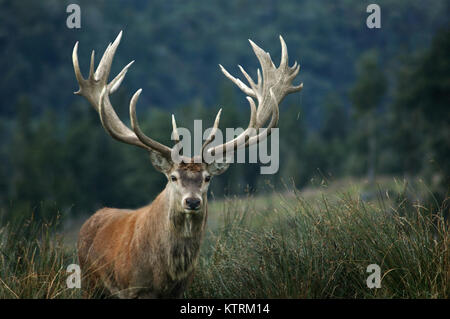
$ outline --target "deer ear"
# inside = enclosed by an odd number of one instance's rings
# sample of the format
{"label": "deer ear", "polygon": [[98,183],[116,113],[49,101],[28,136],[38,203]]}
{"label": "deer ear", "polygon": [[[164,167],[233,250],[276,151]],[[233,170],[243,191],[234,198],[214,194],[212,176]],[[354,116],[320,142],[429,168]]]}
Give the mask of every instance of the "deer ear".
{"label": "deer ear", "polygon": [[167,173],[168,172],[172,169],[173,165],[173,163],[165,157],[160,154],[159,152],[151,151],[150,152],[150,159],[152,163],[153,166],[159,171],[163,173]]}
{"label": "deer ear", "polygon": [[223,163],[213,162],[209,164],[208,163],[207,170],[211,175],[219,175],[223,173],[229,168],[230,164],[225,162]]}

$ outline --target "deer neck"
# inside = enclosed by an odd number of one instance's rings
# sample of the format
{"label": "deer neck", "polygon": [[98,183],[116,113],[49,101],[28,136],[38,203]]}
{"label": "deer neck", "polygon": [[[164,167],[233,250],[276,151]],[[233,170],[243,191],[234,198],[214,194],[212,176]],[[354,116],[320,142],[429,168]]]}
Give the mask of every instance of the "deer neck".
{"label": "deer neck", "polygon": [[182,279],[188,275],[193,269],[197,260],[204,231],[207,219],[207,197],[205,193],[203,200],[204,204],[202,210],[195,213],[189,214],[179,211],[178,206],[170,188],[166,187],[163,192],[159,194],[152,204],[147,216],[146,221],[155,226],[151,228],[160,239],[156,241],[164,244],[157,249],[161,252],[161,256],[167,263],[168,269],[170,277],[174,280]]}

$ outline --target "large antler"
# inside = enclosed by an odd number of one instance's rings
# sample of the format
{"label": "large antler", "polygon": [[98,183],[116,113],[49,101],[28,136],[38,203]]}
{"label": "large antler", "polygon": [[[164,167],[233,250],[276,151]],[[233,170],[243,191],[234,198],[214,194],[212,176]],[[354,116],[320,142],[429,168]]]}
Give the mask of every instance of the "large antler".
{"label": "large antler", "polygon": [[[108,84],[108,79],[114,55],[122,37],[122,30],[113,43],[108,45],[94,74],[94,60],[95,54],[92,50],[89,75],[88,79],[84,79],[81,73],[79,65],[77,52],[78,48],[78,41],[74,47],[72,57],[76,77],[80,87],[79,91],[74,93],[85,97],[99,114],[102,125],[107,132],[114,138],[122,142],[138,146],[147,150],[159,152],[168,159],[170,159],[172,149],[146,136],[141,130],[138,123],[135,110],[137,101],[142,90],[140,89],[134,94],[130,102],[130,112],[132,131],[119,119],[110,102],[109,95],[117,90],[124,78],[129,68],[134,61],[125,66],[119,74]],[[173,118],[173,135],[178,137],[175,121]]]}
{"label": "large antler", "polygon": [[[262,71],[262,78],[259,68],[257,71],[258,80],[256,84],[243,68],[239,64],[239,68],[250,85],[248,86],[238,79],[234,77],[221,65],[219,65],[224,75],[240,88],[247,96],[251,110],[250,122],[246,130],[236,138],[223,144],[207,149],[207,151],[213,155],[217,153],[222,154],[234,152],[239,147],[245,144],[246,147],[263,140],[271,133],[271,129],[277,126],[279,115],[279,110],[278,106],[287,94],[299,91],[304,87],[302,83],[296,86],[292,86],[292,82],[299,72],[300,66],[295,62],[293,66],[289,68],[288,61],[288,53],[286,45],[282,37],[280,36],[281,47],[282,49],[280,66],[277,69],[272,61],[269,53],[264,51],[252,41],[249,40],[254,52],[260,63]],[[267,128],[255,136],[250,137],[268,121],[269,117],[271,118],[270,122]],[[211,135],[203,146],[204,149],[215,138]],[[259,102],[257,108],[253,99],[253,97]],[[220,111],[217,117],[220,118]]]}

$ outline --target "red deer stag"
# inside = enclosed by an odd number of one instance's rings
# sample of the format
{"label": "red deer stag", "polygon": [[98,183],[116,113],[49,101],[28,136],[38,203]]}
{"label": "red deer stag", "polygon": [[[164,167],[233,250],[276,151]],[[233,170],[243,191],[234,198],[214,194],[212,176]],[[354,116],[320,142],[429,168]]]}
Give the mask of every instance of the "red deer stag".
{"label": "red deer stag", "polygon": [[[258,68],[258,82],[254,82],[241,66],[238,66],[248,82],[249,86],[232,76],[220,65],[222,72],[246,94],[251,108],[251,117],[247,130],[229,142],[214,147],[210,145],[215,137],[220,118],[221,109],[217,114],[212,131],[202,146],[202,154],[178,163],[170,156],[174,149],[160,143],[145,135],[138,124],[135,108],[141,89],[134,94],[130,102],[131,130],[118,117],[111,104],[109,95],[118,89],[126,73],[133,62],[129,63],[109,84],[108,79],[114,55],[121,39],[121,31],[114,42],[108,46],[96,70],[94,72],[94,52],[92,52],[88,79],[84,79],[80,70],[77,51],[78,41],[74,46],[72,58],[76,77],[80,88],[75,94],[84,96],[99,114],[102,126],[114,138],[122,142],[137,146],[148,151],[153,166],[167,177],[168,181],[164,190],[147,206],[134,210],[111,208],[104,208],[99,210],[85,222],[80,231],[78,243],[79,262],[87,284],[98,283],[112,295],[122,298],[160,298],[181,297],[186,287],[191,281],[207,219],[207,191],[212,176],[222,174],[230,165],[224,161],[215,161],[208,163],[202,158],[203,154],[230,155],[238,148],[245,147],[263,140],[278,123],[279,112],[278,105],[287,94],[302,90],[302,84],[293,87],[292,82],[300,70],[297,62],[289,68],[287,48],[284,39],[280,36],[282,50],[280,66],[276,68],[268,54],[250,40],[253,50],[261,65],[262,77]],[[269,125],[251,138],[247,134],[251,129],[258,130],[270,119]],[[177,143],[179,139],[175,120],[172,115],[173,133],[172,137]],[[253,97],[259,102],[256,107]]]}

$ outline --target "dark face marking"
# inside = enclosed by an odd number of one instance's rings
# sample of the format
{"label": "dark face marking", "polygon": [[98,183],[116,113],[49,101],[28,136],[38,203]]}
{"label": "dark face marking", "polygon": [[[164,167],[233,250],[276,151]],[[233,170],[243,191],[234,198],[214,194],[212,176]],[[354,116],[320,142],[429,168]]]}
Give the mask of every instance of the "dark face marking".
{"label": "dark face marking", "polygon": [[203,178],[203,174],[202,172],[198,172],[187,170],[181,170],[179,169],[178,171],[180,178],[181,183],[183,187],[188,188],[199,188],[202,186]]}
{"label": "dark face marking", "polygon": [[203,172],[205,168],[202,163],[181,163],[177,171],[179,175],[182,186],[189,189],[193,189],[197,188],[198,189],[202,186],[203,178]]}

